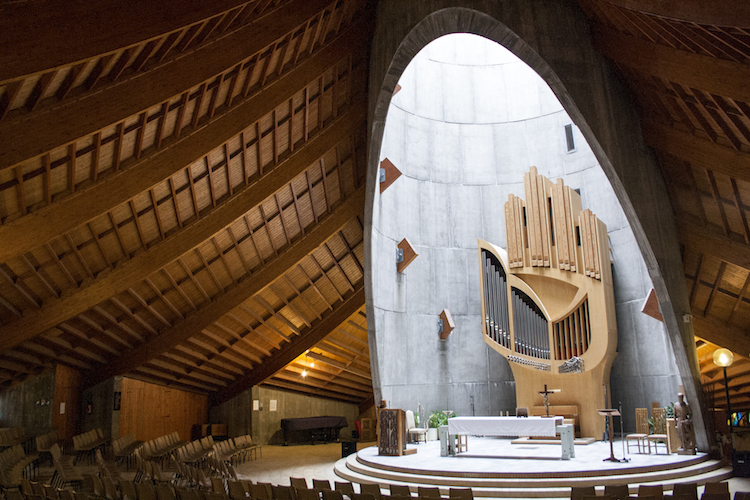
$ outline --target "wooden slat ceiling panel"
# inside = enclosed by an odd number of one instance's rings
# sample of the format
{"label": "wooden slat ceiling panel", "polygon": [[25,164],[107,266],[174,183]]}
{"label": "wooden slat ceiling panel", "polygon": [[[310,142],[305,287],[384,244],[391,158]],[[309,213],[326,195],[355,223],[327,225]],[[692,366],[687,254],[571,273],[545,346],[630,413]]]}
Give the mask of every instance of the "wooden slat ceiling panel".
{"label": "wooden slat ceiling panel", "polygon": [[[119,148],[118,153],[113,160],[115,164],[109,166],[103,165],[101,159],[98,163],[98,171],[102,172],[107,169],[114,170],[118,168],[120,162],[124,161],[127,157],[132,156],[136,153],[136,146],[141,136],[138,131],[143,119],[143,114],[130,117],[123,122],[123,127],[116,127],[114,133],[117,134],[120,129],[124,135],[121,141],[113,136],[111,140],[117,140],[123,144]],[[306,111],[298,109],[295,110],[295,117],[299,116],[308,120],[310,127],[310,132],[316,129],[315,125],[321,123],[326,117],[337,114],[325,109],[319,118],[317,114],[320,87],[317,79],[311,83],[311,87],[300,92],[294,98],[304,107],[304,101],[311,102],[310,109]],[[70,166],[72,163],[79,164],[77,157],[73,163],[69,153],[70,147],[66,146],[52,151],[49,159],[50,169],[51,173],[64,173],[67,169],[58,167]],[[338,65],[339,68],[344,68],[345,73],[342,78],[333,79],[332,73],[328,71],[330,75],[327,79],[331,82],[325,91],[332,95],[338,87],[337,95],[344,95],[340,88],[345,88],[351,91],[351,81],[349,81],[351,64],[344,64]],[[265,137],[263,142],[270,144],[272,143],[271,139],[273,135],[281,135],[270,126],[272,117],[270,112],[260,122],[268,124],[263,128]],[[33,166],[29,168],[22,167],[26,180],[22,186],[27,186],[27,182],[30,177],[39,176],[46,178],[45,169],[38,166]],[[18,183],[13,179],[9,179],[9,181],[0,186],[5,194],[18,192]],[[265,150],[261,152],[263,156],[263,163],[268,163],[273,158],[277,157],[267,144]],[[63,191],[67,190],[70,195],[70,179],[66,182],[60,182],[57,184]],[[178,107],[170,111],[175,114],[180,114],[182,108],[178,104]],[[15,203],[6,202],[5,206],[18,205],[18,198],[16,195]],[[152,109],[158,113],[162,113],[162,106],[156,106]],[[41,158],[33,161],[42,162],[47,162],[47,157],[43,155]],[[288,109],[288,104],[280,105],[280,109]],[[51,191],[46,196],[58,195]],[[100,138],[100,142],[105,142],[101,137],[101,132],[98,132]],[[180,96],[178,103],[182,102],[182,97]],[[204,99],[205,102],[210,102],[210,99]],[[255,132],[246,131],[250,135]],[[351,99],[348,93],[346,99]],[[208,107],[202,113],[208,112]],[[81,139],[76,143],[83,143]],[[253,148],[253,143],[248,145]],[[173,135],[179,133],[177,130]],[[251,126],[248,129],[256,128]],[[222,149],[221,145],[217,150]],[[304,95],[307,99],[302,99]],[[236,151],[232,156],[236,156]],[[125,147],[129,148],[126,152]],[[198,99],[198,95],[194,98]]]}
{"label": "wooden slat ceiling panel", "polygon": [[[71,94],[76,95],[90,91],[98,84],[97,88],[114,83],[137,72],[152,68],[155,64],[168,62],[186,50],[193,49],[200,44],[237,29],[256,20],[262,14],[266,14],[277,6],[266,2],[267,8],[253,10],[254,1],[231,8],[201,21],[161,35],[155,38],[150,38],[133,45],[120,48],[116,51],[97,55],[87,61],[76,62],[69,66],[60,67],[42,74],[33,75],[19,80],[5,80],[5,92],[17,82],[21,82],[21,89],[2,111],[10,119],[29,108],[36,106],[38,101],[49,99],[57,102]],[[49,102],[47,106],[54,106],[54,102]],[[18,109],[18,113],[7,113]],[[6,94],[0,94],[1,98]]]}
{"label": "wooden slat ceiling panel", "polygon": [[[206,40],[229,46],[259,15],[303,2],[263,2],[265,11],[257,11],[252,2],[230,7],[197,22],[101,54],[0,82],[0,128],[15,134],[44,113],[81,113],[88,117],[86,106],[106,95],[110,102],[97,107],[96,125],[77,123],[70,129],[82,132],[65,139],[66,126],[45,134],[0,162],[0,234],[13,244],[0,250],[0,323],[6,335],[0,357],[0,384],[8,385],[60,363],[86,371],[92,380],[112,368],[138,379],[205,394],[227,388],[311,338],[328,339],[306,348],[316,364],[307,380],[299,382],[302,364],[295,361],[266,381],[290,389],[356,403],[372,398],[364,310],[334,328],[327,324],[363,306],[363,171],[365,162],[367,59],[372,12],[362,15],[363,0],[319,1],[314,15],[261,46],[255,36],[256,52],[234,56],[224,69],[162,96],[140,94],[115,111],[119,93],[140,74],[162,79],[187,50],[199,57]],[[52,216],[58,217],[54,227],[36,223]],[[196,327],[186,335],[179,331],[191,323]]]}

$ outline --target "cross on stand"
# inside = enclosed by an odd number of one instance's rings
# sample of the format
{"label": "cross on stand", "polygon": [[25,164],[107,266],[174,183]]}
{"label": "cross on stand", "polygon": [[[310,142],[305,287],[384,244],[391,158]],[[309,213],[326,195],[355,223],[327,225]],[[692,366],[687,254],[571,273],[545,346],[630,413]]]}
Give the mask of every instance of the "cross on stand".
{"label": "cross on stand", "polygon": [[547,386],[545,383],[544,388],[544,390],[539,392],[539,394],[543,396],[544,400],[544,404],[546,412],[546,416],[549,417],[549,399],[548,401],[549,394],[555,393],[561,391],[558,389],[547,390]]}

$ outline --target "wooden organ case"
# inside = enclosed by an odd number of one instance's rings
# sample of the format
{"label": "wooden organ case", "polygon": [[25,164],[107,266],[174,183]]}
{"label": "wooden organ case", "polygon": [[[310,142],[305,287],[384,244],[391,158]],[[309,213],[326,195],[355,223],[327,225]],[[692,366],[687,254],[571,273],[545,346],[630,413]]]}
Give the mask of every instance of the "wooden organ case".
{"label": "wooden organ case", "polygon": [[533,167],[524,175],[525,201],[513,194],[505,204],[505,215],[507,251],[483,240],[479,240],[483,327],[484,341],[509,361],[515,378],[517,406],[532,408],[544,405],[540,392],[544,386],[561,390],[550,397],[550,406],[570,405],[578,408],[578,425],[583,436],[600,438],[604,431],[604,421],[597,413],[597,409],[610,407],[608,398],[610,370],[616,354],[617,336],[611,265],[606,227],[589,209],[583,210],[580,195],[558,179],[554,184]]}

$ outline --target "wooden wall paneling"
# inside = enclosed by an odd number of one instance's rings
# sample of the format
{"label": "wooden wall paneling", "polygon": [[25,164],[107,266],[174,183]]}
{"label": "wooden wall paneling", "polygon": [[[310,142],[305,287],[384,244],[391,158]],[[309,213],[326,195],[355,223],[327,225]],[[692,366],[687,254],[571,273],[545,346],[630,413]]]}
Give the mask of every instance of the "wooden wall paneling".
{"label": "wooden wall paneling", "polygon": [[124,378],[122,382],[122,391],[120,417],[120,437],[132,433],[140,440],[151,440],[177,430],[182,440],[190,440],[192,426],[198,424],[204,424],[208,422],[208,402],[206,396],[183,391],[130,378]]}
{"label": "wooden wall paneling", "polygon": [[[52,423],[58,433],[59,439],[70,439],[79,433],[80,425],[80,400],[82,384],[82,377],[80,372],[64,365],[58,364],[55,370],[55,393],[53,406]],[[61,404],[65,404],[65,412],[61,414]]]}

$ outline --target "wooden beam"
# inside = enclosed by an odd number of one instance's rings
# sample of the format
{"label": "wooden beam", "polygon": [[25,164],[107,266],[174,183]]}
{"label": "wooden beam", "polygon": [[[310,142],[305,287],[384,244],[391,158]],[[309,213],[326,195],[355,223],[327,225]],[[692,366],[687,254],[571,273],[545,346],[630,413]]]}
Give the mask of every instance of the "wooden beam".
{"label": "wooden beam", "polygon": [[349,136],[352,130],[364,120],[365,108],[362,104],[345,115],[346,119],[311,139],[305,147],[300,148],[278,165],[272,172],[255,183],[238,190],[236,196],[217,207],[211,214],[202,218],[166,239],[137,254],[113,269],[102,272],[102,276],[83,285],[74,293],[50,300],[40,309],[4,326],[4,334],[0,340],[0,350],[11,347],[93,307],[107,297],[111,297],[124,290],[183,255],[186,251],[202,243],[246,213],[249,208],[257,205],[293,179],[329,150],[331,146]]}
{"label": "wooden beam", "polygon": [[643,139],[649,146],[684,160],[694,165],[720,173],[739,180],[750,181],[750,154],[738,151],[732,148],[720,145],[708,140],[673,128],[667,125],[651,119],[642,120]]}
{"label": "wooden beam", "polygon": [[322,319],[314,322],[312,327],[305,329],[302,335],[283,347],[271,357],[266,359],[264,363],[228,387],[221,390],[212,396],[212,406],[222,403],[248,389],[265,381],[324,338],[352,315],[356,313],[365,301],[364,283],[360,282],[355,290]]}
{"label": "wooden beam", "polygon": [[676,218],[680,241],[693,251],[706,254],[728,263],[736,265],[746,269],[750,269],[750,245],[735,240],[713,231],[705,225],[680,217]]}
{"label": "wooden beam", "polygon": [[344,225],[354,216],[364,211],[364,190],[360,189],[354,193],[329,216],[277,257],[269,260],[263,268],[242,280],[235,286],[228,288],[226,292],[199,310],[189,314],[185,318],[125,355],[87,377],[87,386],[92,386],[110,377],[128,372],[169,350],[175,346],[199,334],[215,321],[263,289],[303,258],[322,244],[337,230]]}
{"label": "wooden beam", "polygon": [[695,307],[692,309],[693,317],[693,325],[695,336],[700,337],[719,346],[744,355],[750,354],[750,338],[746,329],[731,325],[726,324],[714,318],[701,316],[702,311]]}
{"label": "wooden beam", "polygon": [[683,85],[745,102],[750,102],[750,65],[720,59],[673,48],[634,37],[595,23],[593,37],[596,48],[606,56],[617,63],[622,64],[639,72]]}
{"label": "wooden beam", "polygon": [[[185,129],[180,138],[166,138],[161,149],[147,152],[138,160],[132,162],[128,168],[102,179],[97,183],[59,201],[40,208],[23,217],[7,222],[0,226],[0,262],[7,262],[14,256],[42,245],[49,239],[49,235],[67,232],[94,218],[115,206],[122,204],[168,178],[177,170],[189,165],[220,144],[241,133],[249,123],[256,122],[269,113],[281,102],[288,99],[317,77],[322,68],[327,68],[339,59],[342,53],[355,47],[359,50],[366,50],[366,45],[357,30],[364,27],[357,24],[311,58],[304,61],[296,68],[268,84],[263,90],[235,106],[232,113],[224,113],[195,129]],[[356,101],[351,107],[360,109],[353,114],[366,115],[366,103]],[[346,127],[353,127],[349,119],[340,116],[331,126],[341,122]]]}
{"label": "wooden beam", "polygon": [[750,4],[744,0],[724,0],[720,2],[707,2],[703,0],[605,0],[609,3],[626,9],[644,13],[659,17],[708,25],[739,27],[750,28]]}
{"label": "wooden beam", "polygon": [[246,0],[220,0],[191,4],[154,2],[150,0],[136,0],[125,2],[117,0],[104,0],[93,6],[85,2],[69,2],[47,5],[31,2],[9,3],[3,6],[4,13],[0,20],[0,46],[14,48],[3,52],[0,58],[0,82],[90,58],[156,37],[220,14],[246,2]]}
{"label": "wooden beam", "polygon": [[239,29],[230,35],[195,48],[189,57],[176,58],[149,71],[138,73],[103,92],[92,92],[84,94],[78,99],[62,101],[56,109],[54,115],[55,127],[49,127],[50,116],[46,113],[24,116],[22,121],[9,121],[0,123],[0,137],[4,138],[4,147],[0,152],[0,170],[56,148],[147,110],[154,105],[171,99],[188,89],[212,79],[236,65],[238,60],[252,55],[296,28],[329,4],[332,0],[307,0],[288,3],[281,7],[275,15],[262,18]]}

